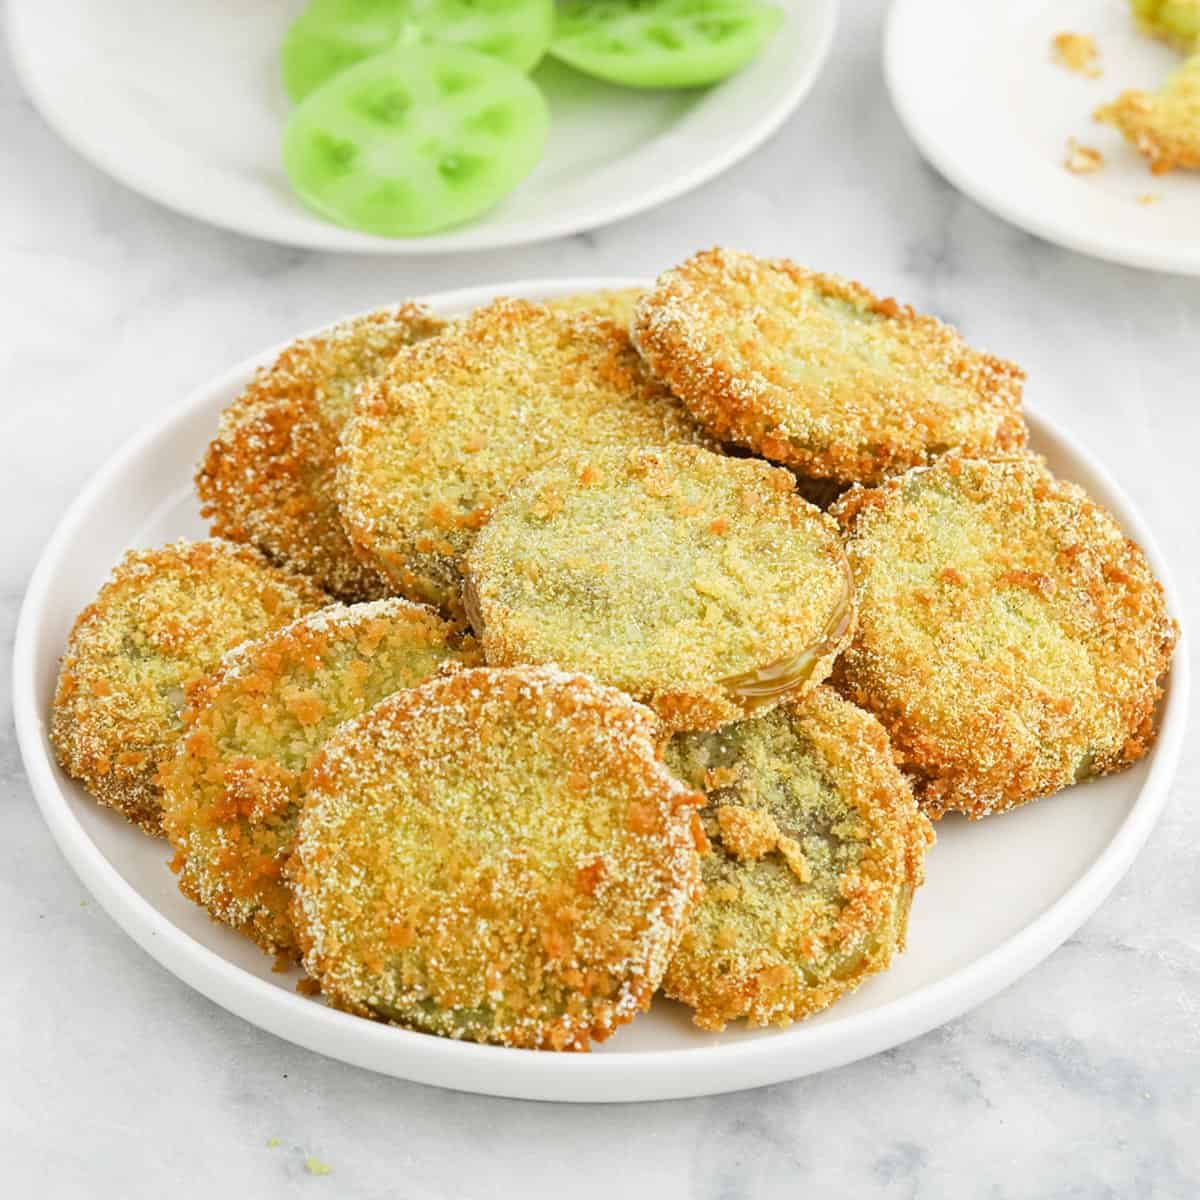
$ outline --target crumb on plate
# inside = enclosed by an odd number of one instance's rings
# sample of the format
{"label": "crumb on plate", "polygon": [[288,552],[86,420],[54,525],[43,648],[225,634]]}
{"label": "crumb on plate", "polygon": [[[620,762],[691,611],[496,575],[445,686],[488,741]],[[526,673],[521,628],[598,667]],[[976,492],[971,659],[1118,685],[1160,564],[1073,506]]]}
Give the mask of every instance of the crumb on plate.
{"label": "crumb on plate", "polygon": [[1069,171],[1076,174],[1087,174],[1097,172],[1105,166],[1105,160],[1103,154],[1095,148],[1083,145],[1074,138],[1069,138],[1068,143],[1067,156],[1064,164]]}
{"label": "crumb on plate", "polygon": [[1065,69],[1089,78],[1099,78],[1103,73],[1097,62],[1100,55],[1095,40],[1091,35],[1068,32],[1061,32],[1052,39],[1052,52],[1054,62]]}

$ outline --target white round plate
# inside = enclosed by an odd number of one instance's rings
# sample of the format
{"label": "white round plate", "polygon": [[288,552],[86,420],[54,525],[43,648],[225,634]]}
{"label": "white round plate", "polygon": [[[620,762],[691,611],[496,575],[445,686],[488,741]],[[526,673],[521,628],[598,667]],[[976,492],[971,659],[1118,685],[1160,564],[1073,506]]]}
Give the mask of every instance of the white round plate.
{"label": "white round plate", "polygon": [[131,188],[194,218],[271,241],[324,250],[385,254],[410,254],[487,249],[529,243],[597,227],[665,202],[705,182],[752,151],[778,128],[814,84],[832,42],[838,0],[775,0],[785,11],[785,23],[749,67],[714,88],[671,92],[627,90],[590,79],[547,58],[533,74],[551,104],[551,131],[543,160],[521,186],[482,218],[460,228],[422,238],[388,239],[340,228],[310,213],[292,193],[280,162],[280,141],[289,106],[278,77],[278,47],[290,21],[304,6],[301,0],[9,0],[9,45],[23,85],[46,120],[72,148]]}
{"label": "white round plate", "polygon": [[[1126,0],[1007,0],[1003,3],[963,3],[959,0],[893,0],[885,40],[885,71],[895,109],[925,158],[956,187],[999,216],[1039,236],[1085,254],[1128,265],[1184,274],[1200,274],[1200,173],[1182,171],[1157,178],[1115,129],[1093,122],[1092,111],[1129,88],[1155,90],[1183,56],[1135,30]],[[1071,72],[1051,61],[1051,39],[1061,31],[1093,35],[1101,52],[1102,76],[1093,79]],[[1069,138],[1101,151],[1106,161],[1100,172],[1078,176],[1064,168]]]}
{"label": "white round plate", "polygon": [[[1161,733],[1153,753],[1135,768],[979,824],[945,818],[927,862],[928,879],[912,910],[907,950],[893,966],[824,1013],[783,1031],[731,1028],[719,1036],[695,1030],[684,1007],[662,999],[590,1055],[561,1055],[474,1045],[393,1028],[334,1011],[295,992],[296,976],[274,974],[268,957],[184,899],[166,865],[170,851],[95,803],[57,768],[45,731],[60,656],[75,614],[90,601],[124,548],[204,534],[191,486],[193,467],[216,428],[219,413],[241,389],[255,368],[274,360],[278,346],[237,367],[198,391],[109,462],[71,505],[42,555],[24,601],[14,651],[14,711],[23,759],[45,818],[68,861],[111,916],[155,959],[203,994],[258,1026],[318,1052],[387,1074],[463,1090],[532,1099],[616,1101],[676,1098],[758,1086],[841,1065],[905,1041],[956,1016],[1002,989],[1050,953],[1090,915],[1126,870],[1163,808],[1186,726],[1188,658],[1177,653],[1163,708]],[[1145,548],[1178,615],[1178,598],[1148,529],[1111,479],[1070,437],[1031,413],[1034,443],[1056,470],[1086,486]],[[635,283],[627,280],[580,279],[567,282],[525,282],[434,296],[428,302],[441,313],[462,313],[500,292],[533,298]]]}

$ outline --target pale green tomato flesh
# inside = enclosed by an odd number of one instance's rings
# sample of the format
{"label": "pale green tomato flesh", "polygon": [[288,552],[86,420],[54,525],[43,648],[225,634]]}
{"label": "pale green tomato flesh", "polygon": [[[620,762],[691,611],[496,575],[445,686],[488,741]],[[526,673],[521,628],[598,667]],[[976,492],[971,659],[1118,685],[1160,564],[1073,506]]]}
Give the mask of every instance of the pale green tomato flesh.
{"label": "pale green tomato flesh", "polygon": [[380,54],[340,74],[294,109],[283,136],[283,164],[294,189],[307,206],[338,224],[382,236],[417,236],[459,224],[478,216],[512,190],[535,166],[543,150],[550,117],[542,95],[523,73],[498,60],[461,49],[424,46]]}
{"label": "pale green tomato flesh", "polygon": [[281,50],[281,71],[288,96],[296,103],[337,74],[376,54],[413,45],[444,45],[471,49],[498,59],[527,72],[541,59],[548,46],[553,26],[553,0],[313,0],[287,31]]}
{"label": "pale green tomato flesh", "polygon": [[550,54],[578,70],[616,84],[642,88],[678,88],[712,84],[736,72],[756,56],[783,21],[781,10],[755,0],[571,0],[560,6]]}

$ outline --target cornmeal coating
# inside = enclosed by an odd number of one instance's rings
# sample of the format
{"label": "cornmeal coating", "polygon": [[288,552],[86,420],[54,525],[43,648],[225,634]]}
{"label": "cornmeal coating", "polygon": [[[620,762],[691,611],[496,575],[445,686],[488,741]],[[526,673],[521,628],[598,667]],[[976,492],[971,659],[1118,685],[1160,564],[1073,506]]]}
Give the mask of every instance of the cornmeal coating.
{"label": "cornmeal coating", "polygon": [[452,612],[461,612],[461,561],[492,509],[527,474],[567,450],[609,445],[654,445],[700,437],[690,418],[661,385],[651,379],[625,333],[609,321],[584,314],[565,315],[519,300],[500,300],[471,314],[438,339],[412,347],[394,360],[387,373],[364,395],[343,434],[337,489],[343,521],[357,548],[389,574],[398,591]]}
{"label": "cornmeal coating", "polygon": [[885,967],[904,945],[909,907],[915,888],[923,882],[923,855],[934,839],[929,821],[918,812],[909,784],[894,763],[887,737],[879,722],[823,685],[803,699],[715,732],[678,734],[666,749],[666,764],[687,783],[708,793],[702,821],[712,849],[702,858],[703,896],[664,979],[664,993],[689,1005],[700,1028],[722,1030],[727,1022],[744,1017],[752,1025],[785,1025],[821,1010]]}
{"label": "cornmeal coating", "polygon": [[445,662],[461,660],[459,631],[430,610],[397,598],[350,606],[332,605],[229,653],[215,672],[189,689],[184,732],[174,758],[163,769],[163,826],[177,852],[173,867],[180,872],[180,889],[217,919],[241,931],[271,954],[298,954],[283,867],[292,850],[310,763],[339,724],[359,715],[396,690],[421,684]]}
{"label": "cornmeal coating", "polygon": [[126,554],[92,602],[76,619],[60,668],[49,733],[61,766],[105,805],[115,809],[150,835],[161,834],[161,790],[158,770],[172,755],[181,730],[186,687],[216,668],[222,655],[237,644],[263,635],[328,602],[328,598],[308,579],[274,568],[253,548],[214,539],[196,542],[180,541],[156,550],[132,550]]}
{"label": "cornmeal coating", "polygon": [[356,557],[340,524],[334,492],[337,442],[359,386],[381,374],[399,349],[438,334],[445,324],[422,306],[406,304],[347,320],[322,333],[290,344],[270,368],[260,370],[246,389],[222,414],[218,432],[198,469],[195,482],[205,516],[215,535],[254,544],[279,565],[313,576],[331,594],[348,602],[385,596],[392,591],[385,575]]}
{"label": "cornmeal coating", "polygon": [[637,304],[632,337],[652,370],[669,385],[713,438],[738,444],[809,477],[871,484],[955,448],[978,454],[1023,447],[1028,435],[1021,415],[1022,371],[1015,365],[971,349],[952,328],[891,299],[879,299],[858,283],[810,271],[784,259],[767,260],[720,248],[700,253],[661,276]]}
{"label": "cornmeal coating", "polygon": [[468,609],[489,665],[550,662],[589,674],[648,703],[671,729],[710,729],[765,709],[822,681],[851,632],[853,590],[835,521],[797,496],[792,474],[757,459],[728,458],[697,447],[598,452],[552,464],[517,487],[481,533],[468,559]]}
{"label": "cornmeal coating", "polygon": [[654,716],[622,694],[581,676],[529,667],[510,670],[466,669],[394,695],[335,734],[314,766],[294,857],[295,915],[307,969],[334,1005],[349,1011],[445,1036],[526,1048],[584,1050],[649,1006],[699,891],[700,795],[687,789],[662,765]]}
{"label": "cornmeal coating", "polygon": [[1200,0],[1131,0],[1135,21],[1144,32],[1163,39],[1183,50],[1188,51],[1200,45]]}
{"label": "cornmeal coating", "polygon": [[1038,459],[968,460],[951,456],[926,470],[915,470],[875,490],[853,489],[832,510],[847,531],[847,550],[856,580],[859,618],[854,640],[835,668],[834,682],[846,696],[875,713],[888,731],[901,766],[913,775],[917,799],[931,817],[955,810],[976,818],[1006,810],[1091,777],[1119,770],[1142,757],[1153,743],[1155,705],[1179,632],[1167,611],[1164,594],[1139,547],[1122,533],[1112,516],[1075,485],[1056,479]]}
{"label": "cornmeal coating", "polygon": [[610,319],[623,330],[628,330],[632,323],[636,303],[643,293],[641,288],[607,289],[589,293],[578,293],[547,299],[543,303],[553,311],[565,314],[572,314],[581,312]]}
{"label": "cornmeal coating", "polygon": [[1148,161],[1152,172],[1158,176],[1177,168],[1200,169],[1200,50],[1171,74],[1158,94],[1129,89],[1111,103],[1096,110],[1096,119],[1117,128]]}

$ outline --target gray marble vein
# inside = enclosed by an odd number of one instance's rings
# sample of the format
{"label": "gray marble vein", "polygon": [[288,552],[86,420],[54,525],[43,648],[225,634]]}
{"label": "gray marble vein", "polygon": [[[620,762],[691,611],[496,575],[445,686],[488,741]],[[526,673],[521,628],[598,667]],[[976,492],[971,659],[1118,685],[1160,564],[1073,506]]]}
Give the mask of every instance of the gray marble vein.
{"label": "gray marble vein", "polygon": [[[749,160],[696,193],[620,225],[518,251],[398,261],[320,255],[256,243],[168,213],[98,173],[54,138],[6,72],[0,78],[0,443],[4,552],[0,562],[0,795],[4,796],[0,858],[0,1196],[105,1198],[320,1195],[368,1199],[690,1197],[700,1200],[792,1200],[807,1196],[990,1200],[1182,1198],[1200,1195],[1200,741],[1190,739],[1167,812],[1131,872],[1093,919],[1041,967],[989,1003],[916,1041],[842,1070],[745,1094],[643,1106],[560,1106],[482,1099],[375,1076],[285,1044],[217,1008],[158,967],[106,918],[63,861],[38,816],[14,746],[7,681],[15,612],[36,556],[67,501],[110,451],[181,394],[252,351],[339,315],[417,292],[535,275],[620,274],[665,267],[698,247],[724,241],[854,276],[958,323],[969,338],[1028,367],[1031,401],[1079,431],[1146,512],[1176,570],[1189,614],[1200,599],[1195,487],[1200,429],[1200,281],[1133,272],[1070,254],[1003,224],[954,191],[921,160],[889,107],[878,62],[883,0],[853,0],[846,7],[833,59],[806,105]],[[307,1173],[307,1155],[333,1167],[324,1178]]]}

